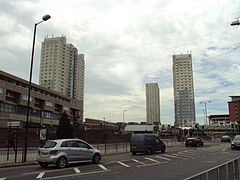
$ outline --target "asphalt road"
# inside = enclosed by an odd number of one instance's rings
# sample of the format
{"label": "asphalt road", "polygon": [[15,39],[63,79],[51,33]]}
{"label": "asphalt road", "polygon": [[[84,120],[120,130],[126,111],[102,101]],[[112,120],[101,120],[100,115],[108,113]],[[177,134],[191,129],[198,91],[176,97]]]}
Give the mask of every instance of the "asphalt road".
{"label": "asphalt road", "polygon": [[131,155],[131,153],[104,156],[100,164],[91,164],[87,163],[74,165],[63,169],[58,169],[54,165],[44,169],[37,165],[21,167],[1,168],[0,171],[0,180],[5,179],[15,179],[19,180],[38,179],[58,179],[63,180],[67,179],[96,180],[94,179],[103,180],[136,180],[149,179],[153,180],[157,179],[170,180],[180,180],[201,172],[219,165],[240,156],[240,151],[234,151],[230,149],[230,143],[208,143],[201,147],[189,147],[187,148],[183,146],[171,147],[166,150],[166,153],[155,153],[151,155],[139,154],[135,155]]}

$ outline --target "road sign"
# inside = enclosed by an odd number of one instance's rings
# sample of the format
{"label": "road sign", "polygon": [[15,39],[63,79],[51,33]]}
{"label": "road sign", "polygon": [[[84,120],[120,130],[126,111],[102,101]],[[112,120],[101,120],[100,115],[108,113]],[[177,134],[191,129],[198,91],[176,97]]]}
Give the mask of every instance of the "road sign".
{"label": "road sign", "polygon": [[7,122],[7,126],[10,127],[19,127],[21,125],[20,121],[9,121],[11,122]]}

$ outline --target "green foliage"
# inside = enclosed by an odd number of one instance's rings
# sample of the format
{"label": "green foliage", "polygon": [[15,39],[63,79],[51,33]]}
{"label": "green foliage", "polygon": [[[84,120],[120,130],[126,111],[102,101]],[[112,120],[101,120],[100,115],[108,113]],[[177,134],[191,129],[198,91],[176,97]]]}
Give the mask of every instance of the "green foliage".
{"label": "green foliage", "polygon": [[56,134],[58,139],[72,138],[73,136],[73,129],[70,123],[70,120],[67,114],[66,113],[65,111],[60,118],[59,121],[59,126],[58,126]]}

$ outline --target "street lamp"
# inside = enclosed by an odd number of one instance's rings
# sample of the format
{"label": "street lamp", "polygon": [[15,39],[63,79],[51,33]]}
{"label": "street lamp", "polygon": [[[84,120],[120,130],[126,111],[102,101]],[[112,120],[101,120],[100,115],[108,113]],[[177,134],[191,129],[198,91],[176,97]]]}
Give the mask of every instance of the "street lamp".
{"label": "street lamp", "polygon": [[233,21],[230,25],[233,26],[240,25],[240,21],[238,20]]}
{"label": "street lamp", "polygon": [[211,103],[211,101],[207,101],[203,102],[201,100],[200,104],[204,104],[205,114],[205,122],[207,125],[207,105],[205,104],[210,103]]}
{"label": "street lamp", "polygon": [[125,120],[125,118],[124,113],[128,110],[123,110],[123,124]]}
{"label": "street lamp", "polygon": [[29,117],[30,101],[31,87],[32,75],[33,65],[34,53],[35,43],[36,31],[37,25],[45,21],[46,21],[52,17],[50,15],[46,15],[42,17],[42,21],[41,21],[37,23],[35,23],[34,28],[33,42],[32,47],[31,66],[30,64],[30,77],[29,81],[28,96],[27,113],[26,121],[25,134],[25,140],[24,151],[23,162],[26,162],[27,158],[27,151],[28,135],[28,131]]}

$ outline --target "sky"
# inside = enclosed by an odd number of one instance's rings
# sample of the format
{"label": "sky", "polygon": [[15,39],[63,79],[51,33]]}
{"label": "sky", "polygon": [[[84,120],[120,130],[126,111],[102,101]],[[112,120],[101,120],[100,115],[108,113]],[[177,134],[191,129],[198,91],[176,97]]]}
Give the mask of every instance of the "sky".
{"label": "sky", "polygon": [[51,15],[51,19],[38,25],[35,50],[33,77],[33,82],[38,84],[39,76],[41,44],[45,37],[51,37],[66,36],[67,42],[75,46],[79,52],[85,54],[85,70],[84,117],[106,120],[112,122],[123,122],[123,111],[127,110],[124,114],[126,122],[139,122],[146,121],[145,83],[158,83],[160,90],[160,101],[161,123],[166,124],[174,124],[174,107],[172,65],[172,55],[191,53],[193,62],[193,72],[195,95],[196,121],[200,124],[204,124],[204,104],[199,103],[210,101],[207,105],[207,115],[228,114],[228,102],[232,99],[228,96],[240,95],[239,89],[240,81],[240,27],[229,25],[233,21],[240,18],[240,5],[239,0],[203,0],[199,1],[193,0],[103,0],[16,0],[0,0],[0,70],[7,72],[24,79],[29,80],[29,73],[34,23],[38,23],[45,14]]}

